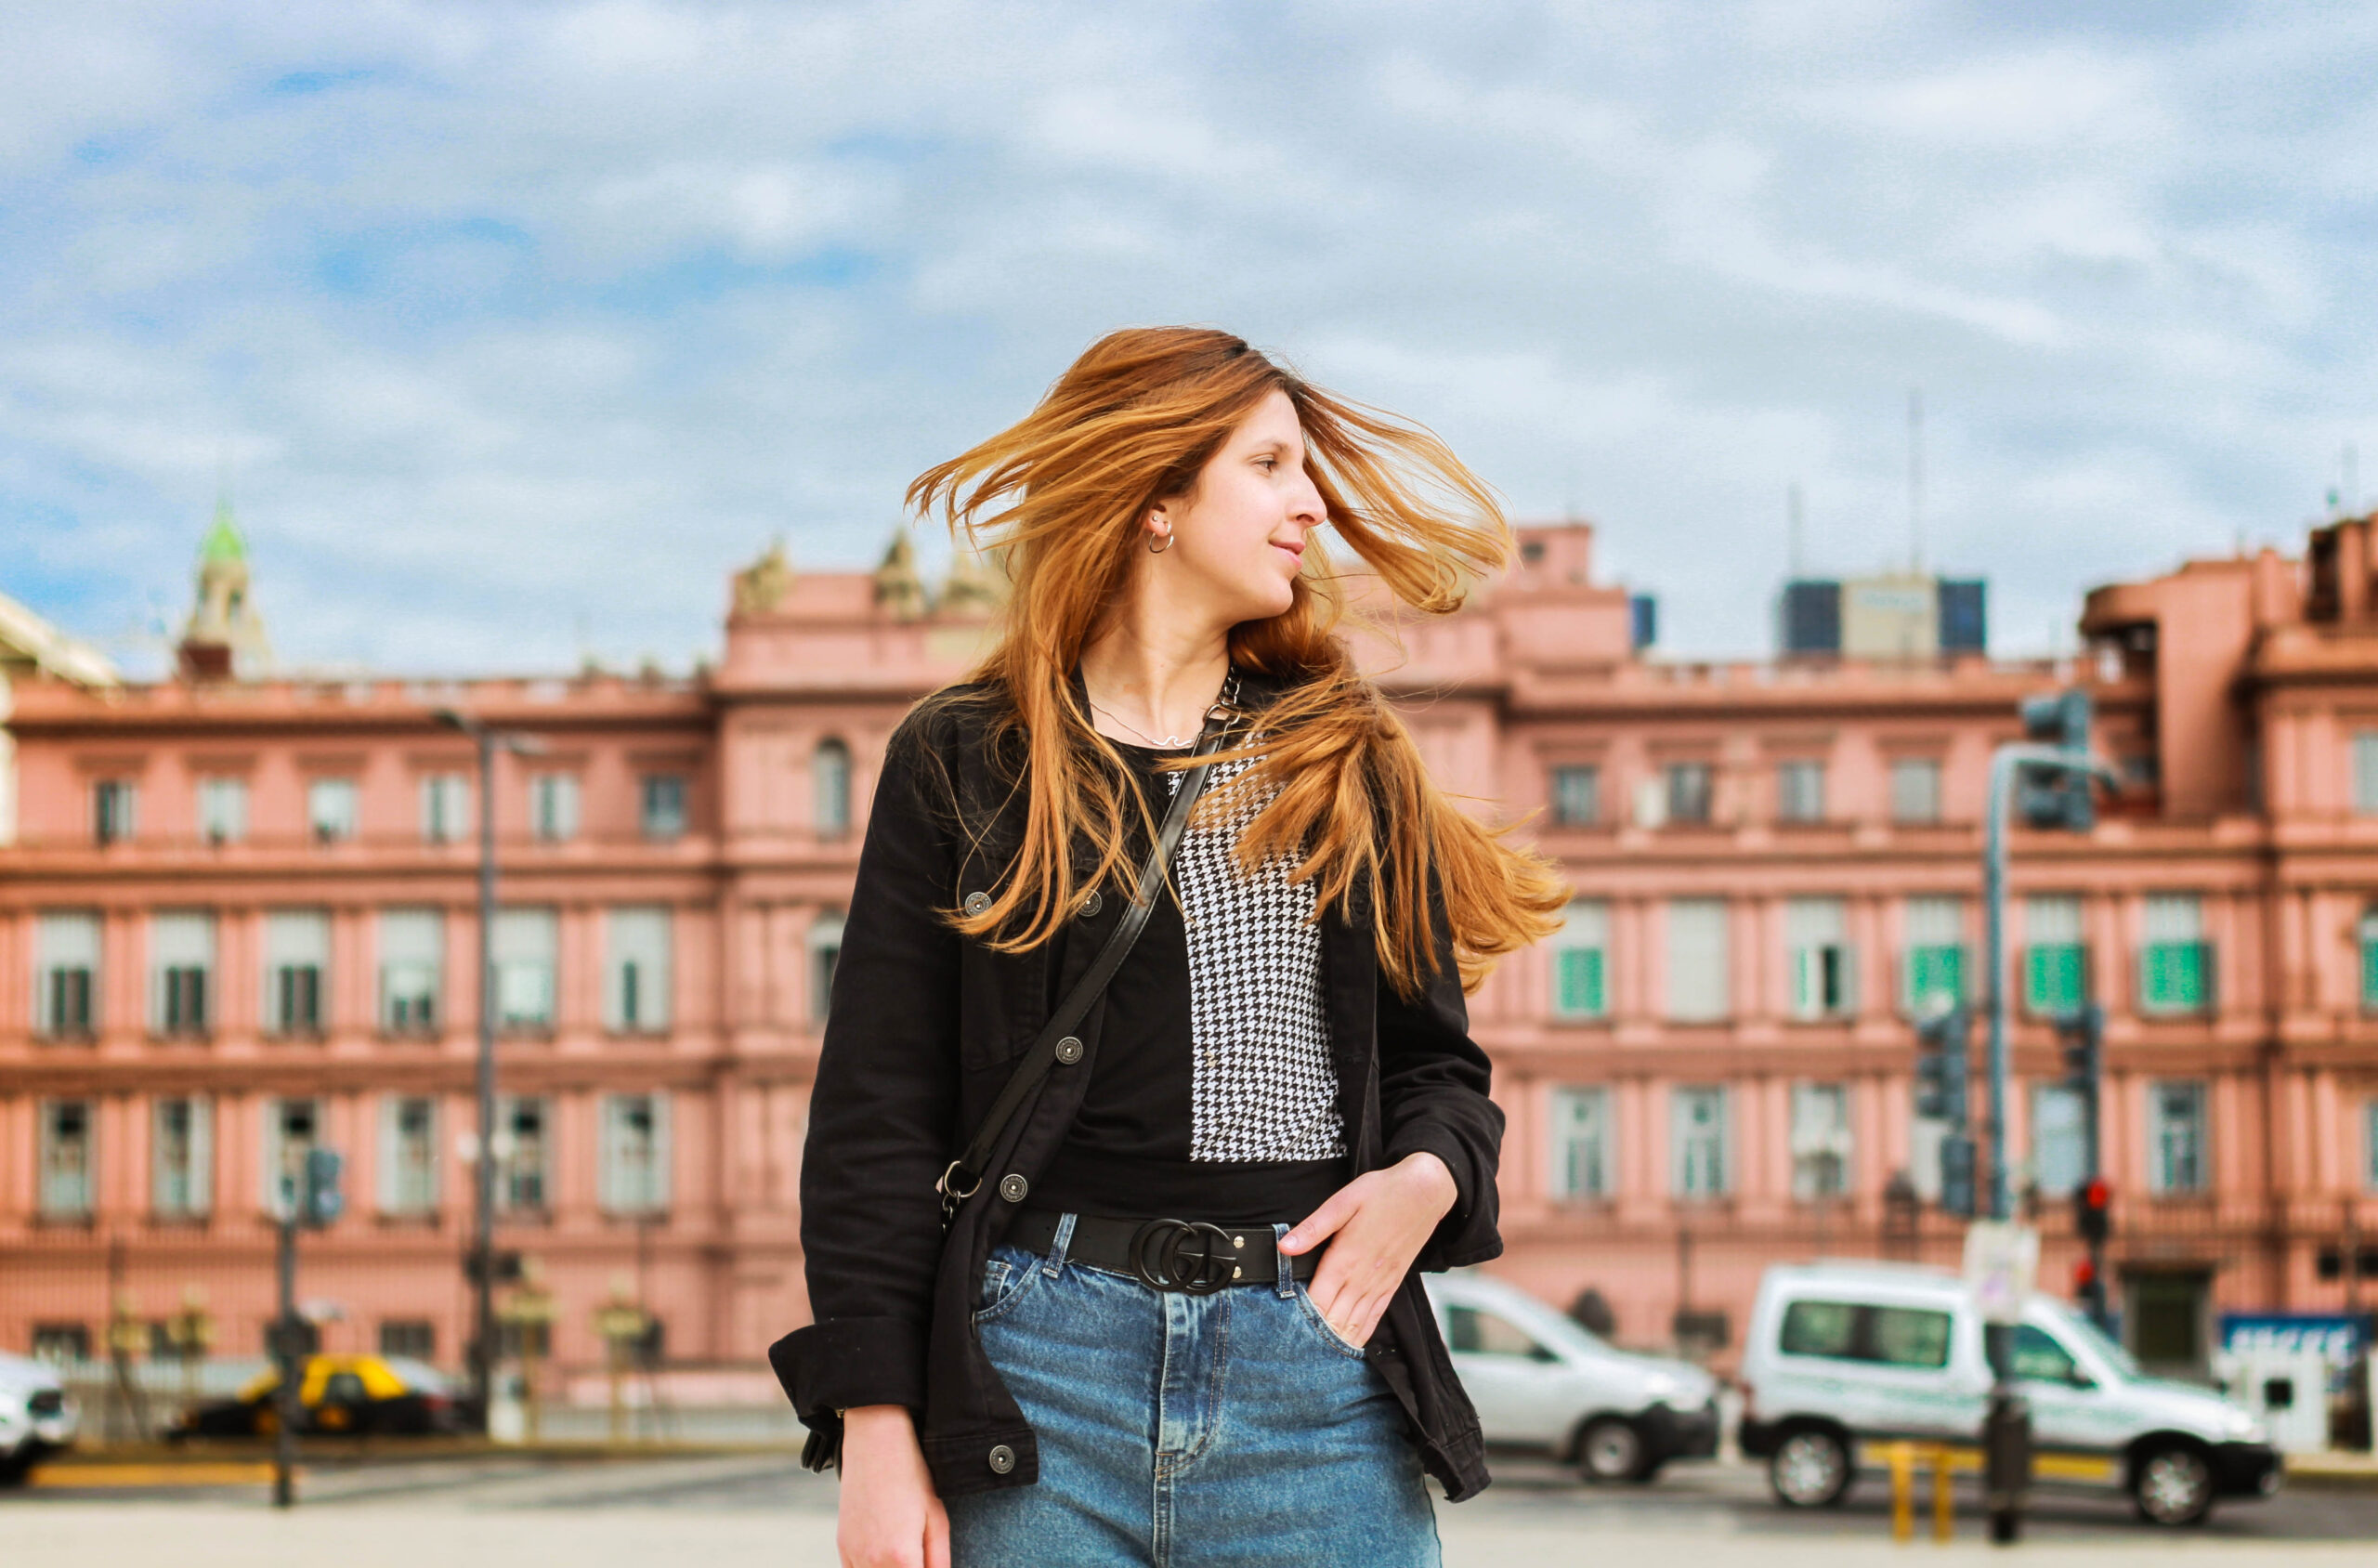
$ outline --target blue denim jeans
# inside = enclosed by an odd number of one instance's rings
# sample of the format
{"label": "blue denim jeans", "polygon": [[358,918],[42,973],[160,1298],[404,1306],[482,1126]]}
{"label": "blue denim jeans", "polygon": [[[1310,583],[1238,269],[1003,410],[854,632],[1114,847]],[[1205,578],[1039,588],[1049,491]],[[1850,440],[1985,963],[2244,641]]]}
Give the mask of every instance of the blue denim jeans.
{"label": "blue denim jeans", "polygon": [[1068,1262],[1072,1218],[1066,1217],[1046,1258],[1009,1245],[992,1252],[974,1319],[989,1359],[1034,1427],[1040,1458],[1038,1484],[955,1496],[948,1501],[955,1568],[1020,1568],[1041,1564],[1131,1564],[1168,1568],[1296,1564],[1302,1568],[1435,1568],[1441,1560],[1431,1499],[1397,1400],[1359,1352],[1330,1330],[1300,1283],[1235,1286],[1204,1296],[1158,1291],[1134,1278]]}

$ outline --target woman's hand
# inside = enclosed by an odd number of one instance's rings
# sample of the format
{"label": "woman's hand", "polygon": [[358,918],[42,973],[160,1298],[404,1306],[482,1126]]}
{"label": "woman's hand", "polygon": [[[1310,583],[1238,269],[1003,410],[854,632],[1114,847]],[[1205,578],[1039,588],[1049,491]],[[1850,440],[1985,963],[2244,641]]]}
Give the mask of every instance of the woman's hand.
{"label": "woman's hand", "polygon": [[1361,1175],[1336,1193],[1281,1240],[1279,1250],[1292,1257],[1333,1237],[1307,1291],[1331,1329],[1352,1344],[1365,1345],[1418,1254],[1457,1196],[1457,1186],[1438,1156],[1423,1151],[1408,1156],[1395,1165]]}
{"label": "woman's hand", "polygon": [[949,1529],[945,1507],[934,1492],[908,1409],[897,1405],[856,1407],[845,1412],[842,1452],[837,1544],[843,1568],[950,1568]]}

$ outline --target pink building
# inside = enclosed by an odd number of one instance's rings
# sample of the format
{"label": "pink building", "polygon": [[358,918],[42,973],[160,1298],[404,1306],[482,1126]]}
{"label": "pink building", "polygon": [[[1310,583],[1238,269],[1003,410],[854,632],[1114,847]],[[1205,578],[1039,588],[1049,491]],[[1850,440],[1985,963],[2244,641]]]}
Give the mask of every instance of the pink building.
{"label": "pink building", "polygon": [[[898,544],[877,573],[795,574],[774,551],[737,577],[722,662],[688,680],[605,674],[444,683],[269,677],[235,532],[212,535],[180,678],[125,686],[30,656],[13,661],[14,843],[0,842],[0,1345],[69,1354],[98,1340],[118,1291],[151,1320],[203,1286],[226,1354],[255,1354],[271,1301],[267,1179],[291,1145],[326,1141],[348,1156],[350,1213],[304,1244],[305,1295],[342,1304],[327,1343],[460,1358],[465,1325],[477,947],[472,755],[439,707],[541,737],[548,751],[499,765],[502,1247],[536,1256],[559,1304],[554,1352],[580,1365],[600,1357],[591,1314],[622,1283],[659,1315],[672,1359],[746,1363],[805,1313],[794,1203],[805,1092],[876,757],[910,701],[967,667],[997,606],[993,585],[963,572],[929,593]],[[1935,660],[1675,664],[1633,650],[1626,595],[1591,580],[1588,528],[1527,529],[1519,568],[1378,661],[1447,787],[1519,814],[1572,871],[1579,895],[1560,935],[1506,965],[1473,1003],[1507,1110],[1504,1274],[1557,1301],[1597,1287],[1629,1341],[1667,1340],[1679,1307],[1742,1316],[1762,1266],[1822,1250],[1953,1258],[1958,1228],[1886,1196],[1894,1173],[1930,1171],[1928,1130],[1911,1117],[1911,1015],[1935,998],[1976,992],[1983,769],[2023,696],[2083,680],[2132,788],[2088,838],[2017,833],[2010,925],[2019,1006],[2010,1146],[2049,1235],[2048,1280],[2065,1279],[2078,1134],[2045,1014],[2091,987],[2110,1012],[2105,1152],[2116,1190],[2115,1299],[2140,1350],[2176,1363],[2200,1358],[2215,1308],[2336,1309],[2378,1209],[2378,566],[2366,519],[2315,533],[2307,558],[2205,562],[2089,596],[2077,667]]]}

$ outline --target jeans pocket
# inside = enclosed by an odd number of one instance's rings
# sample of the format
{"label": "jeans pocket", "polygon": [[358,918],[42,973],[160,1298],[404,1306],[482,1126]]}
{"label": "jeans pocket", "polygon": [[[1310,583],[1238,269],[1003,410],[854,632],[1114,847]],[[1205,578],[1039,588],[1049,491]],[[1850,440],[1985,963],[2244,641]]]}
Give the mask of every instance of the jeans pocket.
{"label": "jeans pocket", "polygon": [[1365,1359],[1365,1349],[1351,1342],[1330,1325],[1310,1295],[1304,1281],[1295,1281],[1295,1295],[1303,1317],[1326,1348],[1342,1356],[1357,1360]]}
{"label": "jeans pocket", "polygon": [[1008,1313],[1021,1299],[1027,1295],[1042,1273],[1039,1259],[1026,1257],[1022,1261],[996,1257],[986,1260],[978,1308],[973,1312],[972,1320],[977,1326]]}

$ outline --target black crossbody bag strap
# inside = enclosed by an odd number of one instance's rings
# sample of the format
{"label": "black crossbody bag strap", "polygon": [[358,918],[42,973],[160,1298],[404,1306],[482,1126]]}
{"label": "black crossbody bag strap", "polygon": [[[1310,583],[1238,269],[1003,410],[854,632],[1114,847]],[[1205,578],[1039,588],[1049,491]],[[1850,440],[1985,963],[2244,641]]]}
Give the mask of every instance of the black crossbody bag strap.
{"label": "black crossbody bag strap", "polygon": [[953,1219],[960,1204],[978,1191],[983,1172],[1022,1105],[1055,1065],[1060,1045],[1074,1033],[1117,971],[1149,920],[1155,899],[1162,894],[1169,860],[1185,830],[1189,816],[1212,764],[1208,760],[1230,733],[1227,722],[1210,716],[1196,748],[1198,764],[1182,772],[1182,780],[1140,873],[1135,894],[1091,965],[1062,1000],[1014,1070],[971,1138],[934,1184],[941,1196],[945,1227]]}

